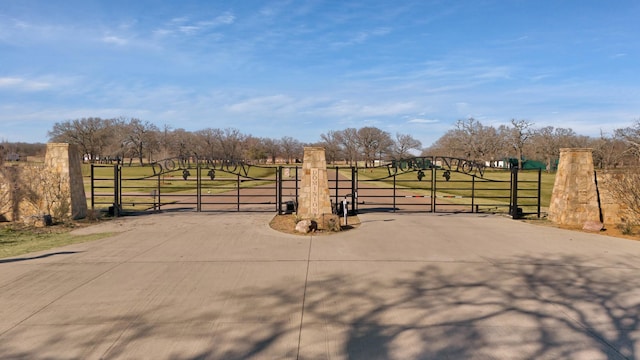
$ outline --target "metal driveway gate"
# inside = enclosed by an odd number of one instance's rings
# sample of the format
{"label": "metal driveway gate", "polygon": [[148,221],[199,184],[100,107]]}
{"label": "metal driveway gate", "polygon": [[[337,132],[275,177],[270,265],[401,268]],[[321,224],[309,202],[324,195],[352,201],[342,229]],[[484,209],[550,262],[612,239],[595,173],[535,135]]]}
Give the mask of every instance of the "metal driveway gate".
{"label": "metal driveway gate", "polygon": [[[346,199],[351,213],[379,211],[426,212],[507,212],[515,218],[532,214],[540,216],[540,197],[541,171],[519,171],[515,169],[490,168],[478,162],[452,157],[430,156],[400,160],[373,167],[329,166],[327,170],[331,200],[336,210],[339,204]],[[202,160],[188,158],[157,161],[145,166],[91,165],[91,208],[108,208],[113,215],[144,211],[177,210],[208,211],[265,211],[283,213],[295,213],[301,180],[301,166],[258,166],[230,160]]]}
{"label": "metal driveway gate", "polygon": [[507,212],[515,217],[534,214],[540,216],[540,199],[541,171],[520,171],[516,168],[509,169],[488,167],[481,163],[465,159],[439,156],[427,156],[393,161],[387,164],[373,167],[361,167],[357,169],[355,182],[357,186],[355,207],[358,212],[369,211],[446,212]]}
{"label": "metal driveway gate", "polygon": [[186,159],[173,158],[154,162],[144,166],[102,165],[92,164],[91,169],[91,209],[108,208],[110,213],[117,216],[123,214],[145,211],[178,210],[207,211],[277,211],[278,199],[279,172],[277,167],[258,166],[250,165],[238,161]]}

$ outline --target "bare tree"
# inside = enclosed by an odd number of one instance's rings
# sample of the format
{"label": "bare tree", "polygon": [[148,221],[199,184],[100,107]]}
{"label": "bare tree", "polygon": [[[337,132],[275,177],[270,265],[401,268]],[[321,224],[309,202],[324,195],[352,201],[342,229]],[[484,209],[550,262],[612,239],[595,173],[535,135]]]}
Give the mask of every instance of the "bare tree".
{"label": "bare tree", "polygon": [[206,128],[202,130],[197,131],[192,135],[196,140],[195,152],[199,155],[198,156],[210,159],[218,159],[222,158],[222,145],[220,138],[224,136],[219,129]]}
{"label": "bare tree", "polygon": [[535,154],[538,159],[544,160],[548,171],[552,170],[554,160],[559,158],[560,148],[569,147],[575,147],[580,146],[580,138],[571,128],[554,128],[552,125],[538,129],[532,130],[531,136],[527,144],[531,154]]}
{"label": "bare tree", "polygon": [[423,150],[421,154],[423,156],[439,156],[456,157],[463,156],[459,149],[458,142],[456,136],[456,132],[453,130],[449,130],[429,147]]}
{"label": "bare tree", "polygon": [[285,160],[287,164],[291,162],[296,159],[301,159],[303,152],[303,147],[302,143],[295,139],[288,136],[286,136],[280,139],[280,145],[282,150],[282,154],[285,156]]}
{"label": "bare tree", "polygon": [[348,128],[341,131],[335,133],[336,140],[340,143],[343,153],[350,165],[357,164],[358,158],[358,130],[354,128]]}
{"label": "bare tree", "polygon": [[522,170],[522,164],[525,146],[529,140],[533,133],[532,129],[533,123],[526,120],[520,120],[512,119],[511,123],[513,127],[509,129],[508,135],[506,139],[515,152],[518,162],[518,168]]}
{"label": "bare tree", "polygon": [[639,118],[632,126],[625,128],[615,130],[615,137],[622,139],[626,143],[628,147],[627,151],[631,154],[638,160],[640,160],[640,120]]}
{"label": "bare tree", "polygon": [[595,139],[591,139],[590,145],[594,150],[593,155],[594,159],[594,163],[598,168],[609,169],[616,168],[625,164],[625,162],[629,163],[633,163],[633,156],[628,150],[627,144],[624,140],[617,136],[611,136],[601,132],[600,137]]}
{"label": "bare tree", "polygon": [[339,138],[339,135],[337,131],[330,131],[324,134],[321,134],[321,141],[319,145],[325,147],[326,157],[328,162],[332,163],[338,160],[342,155],[342,150]]}
{"label": "bare tree", "polygon": [[110,121],[104,119],[91,117],[89,118],[84,118],[55,123],[52,130],[48,132],[49,139],[54,142],[64,142],[78,145],[82,151],[84,155],[88,157],[89,161],[94,162],[96,158],[104,154],[105,150],[112,139],[110,131]]}
{"label": "bare tree", "polygon": [[493,167],[497,161],[504,159],[505,149],[505,140],[503,134],[498,127],[498,129],[491,126],[484,126],[479,134],[482,151],[482,157],[476,160],[481,160],[489,162]]}
{"label": "bare tree", "polygon": [[264,148],[265,154],[267,157],[271,159],[271,163],[275,165],[277,158],[282,154],[282,149],[280,141],[276,139],[268,138],[262,138],[261,141]]}
{"label": "bare tree", "polygon": [[410,150],[422,150],[422,143],[409,134],[404,134],[396,133],[396,139],[393,146],[392,156],[396,159],[400,159],[405,158],[410,156]]}
{"label": "bare tree", "polygon": [[109,140],[104,151],[104,156],[105,160],[122,160],[129,152],[126,141],[128,134],[128,120],[121,117],[121,118],[108,119],[108,125],[107,132]]}
{"label": "bare tree", "polygon": [[610,174],[610,176],[607,180],[606,187],[618,204],[622,205],[621,208],[624,216],[623,221],[630,225],[637,225],[640,218],[640,187],[637,185],[640,184],[640,168],[636,167],[632,167],[620,172]]}
{"label": "bare tree", "polygon": [[457,156],[475,160],[492,160],[500,150],[495,146],[501,143],[498,132],[495,128],[485,126],[477,120],[473,118],[469,118],[465,120],[458,120],[454,130],[450,131],[448,135],[447,146],[452,148],[452,152]]}
{"label": "bare tree", "polygon": [[244,153],[243,157],[254,162],[259,163],[263,163],[267,160],[267,155],[264,147],[260,138],[255,137],[250,135],[247,135],[244,141]]}
{"label": "bare tree", "polygon": [[378,160],[381,161],[385,159],[390,159],[392,154],[393,148],[395,143],[391,136],[388,132],[382,131],[381,133],[381,137],[378,148],[376,152],[378,156]]}
{"label": "bare tree", "polygon": [[170,125],[164,124],[162,129],[158,135],[159,144],[161,152],[159,156],[163,159],[169,158],[171,153],[170,148],[171,150],[171,133],[172,129]]}
{"label": "bare tree", "polygon": [[182,128],[178,128],[169,133],[169,145],[172,150],[172,155],[184,160],[188,159],[192,155],[197,153],[197,142],[196,135]]}
{"label": "bare tree", "polygon": [[365,161],[365,166],[372,165],[373,167],[376,157],[382,158],[382,155],[388,153],[393,143],[389,134],[375,127],[362,127],[357,132],[357,143]]}
{"label": "bare tree", "polygon": [[228,128],[216,132],[216,136],[218,140],[221,150],[221,157],[224,159],[230,159],[239,160],[242,158],[243,150],[243,145],[245,137],[238,129],[232,128]]}
{"label": "bare tree", "polygon": [[129,163],[131,166],[131,161],[134,157],[138,158],[140,165],[144,165],[143,157],[148,154],[150,158],[152,152],[158,149],[158,144],[157,135],[159,131],[155,125],[147,121],[142,121],[138,119],[131,119],[126,127],[127,131],[127,135],[125,139],[125,145],[129,151],[131,158]]}

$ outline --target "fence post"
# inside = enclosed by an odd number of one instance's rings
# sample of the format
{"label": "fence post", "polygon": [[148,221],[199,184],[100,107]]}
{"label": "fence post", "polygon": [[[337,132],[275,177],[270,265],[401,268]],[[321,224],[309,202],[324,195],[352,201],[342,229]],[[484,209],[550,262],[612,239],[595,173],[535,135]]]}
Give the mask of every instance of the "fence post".
{"label": "fence post", "polygon": [[238,172],[237,177],[237,210],[239,213],[240,209],[240,190],[241,182],[240,175]]}
{"label": "fence post", "polygon": [[335,180],[335,201],[336,207],[336,209],[339,201],[339,189],[340,188],[339,183],[339,174],[338,167],[336,164],[335,171],[336,169]]}
{"label": "fence post", "polygon": [[295,168],[295,193],[294,206],[296,213],[297,211],[299,194],[299,168],[297,165]]}
{"label": "fence post", "polygon": [[152,190],[153,198],[153,208],[154,212],[158,211],[159,213],[160,209],[159,202],[160,192],[161,180],[161,176],[162,175],[158,174],[156,183],[157,187],[156,189]]}
{"label": "fence post", "polygon": [[474,175],[472,175],[472,185],[471,204],[471,213],[477,212],[479,211],[474,211],[475,205],[475,180],[476,176]]}
{"label": "fence post", "polygon": [[202,209],[201,204],[201,188],[202,184],[201,177],[201,168],[199,163],[197,159],[196,160],[196,178],[197,176],[196,183],[197,188],[196,192],[197,212],[201,212]]}
{"label": "fence post", "polygon": [[433,214],[436,210],[436,183],[437,168],[435,164],[435,157],[432,158],[432,163],[431,170],[432,168],[431,183],[431,211]]}
{"label": "fence post", "polygon": [[518,211],[518,170],[519,170],[517,166],[513,166],[511,173],[511,209],[510,207],[512,219],[517,219],[521,216]]}
{"label": "fence post", "polygon": [[540,218],[541,216],[541,179],[542,169],[538,169],[538,178],[537,201],[537,217]]}
{"label": "fence post", "polygon": [[393,211],[395,214],[396,210],[396,180],[397,172],[395,172],[393,176]]}
{"label": "fence post", "polygon": [[114,201],[113,205],[114,213],[114,217],[119,217],[120,215],[120,210],[119,212],[120,204],[120,186],[121,182],[119,180],[120,176],[119,165],[115,164],[117,165],[114,165]]}
{"label": "fence post", "polygon": [[358,180],[358,176],[357,167],[351,167],[352,173],[352,177],[351,175],[352,180],[351,187],[352,212],[354,215],[358,213],[358,196],[357,192],[358,192],[357,184]]}
{"label": "fence post", "polygon": [[94,186],[95,188],[94,177],[94,165],[93,162],[90,166],[91,186],[91,209],[92,211],[96,210],[94,208],[95,203],[94,199],[95,197],[95,193]]}
{"label": "fence post", "polygon": [[278,215],[282,215],[282,188],[283,184],[282,170],[282,166],[278,166],[277,168],[276,175],[276,211]]}
{"label": "fence post", "polygon": [[122,167],[120,166],[118,166],[118,174],[119,190],[118,209],[120,215],[120,211],[122,206],[122,198],[123,194],[122,189],[123,185],[122,184]]}
{"label": "fence post", "polygon": [[[157,205],[158,203],[157,211],[160,212],[161,210],[161,176],[159,173],[157,183]],[[162,178],[164,178],[164,175],[162,175]]]}

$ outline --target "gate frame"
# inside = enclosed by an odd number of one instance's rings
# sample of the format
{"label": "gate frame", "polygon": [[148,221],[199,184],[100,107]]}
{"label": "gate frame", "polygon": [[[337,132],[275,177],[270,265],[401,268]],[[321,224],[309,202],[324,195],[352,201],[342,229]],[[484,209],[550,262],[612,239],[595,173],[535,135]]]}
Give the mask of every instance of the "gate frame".
{"label": "gate frame", "polygon": [[[476,178],[478,174],[483,178],[486,165],[465,159],[439,156],[425,156],[392,161],[375,167],[340,166],[327,166],[330,184],[329,189],[334,192],[331,199],[336,211],[342,197],[350,199],[350,213],[357,214],[361,204],[358,197],[358,191],[363,188],[358,174],[364,169],[387,168],[389,176],[371,180],[362,180],[362,182],[372,182],[393,178],[391,196],[380,195],[381,198],[392,198],[392,211],[396,213],[397,205],[398,175],[431,169],[431,187],[423,190],[430,190],[430,210],[421,212],[438,212],[437,206],[450,205],[437,203],[437,171],[443,169],[471,176],[471,213],[477,213],[480,205],[476,203]],[[196,189],[195,203],[183,203],[187,205],[195,205],[195,211],[202,212],[203,167],[236,175],[236,194],[216,195],[210,196],[235,196],[236,211],[241,212],[240,205],[265,204],[263,203],[241,203],[242,194],[240,185],[243,179],[274,182],[275,211],[280,215],[288,211],[282,210],[293,200],[296,210],[300,184],[300,166],[268,166],[275,169],[275,178],[255,178],[248,176],[248,168],[253,167],[263,167],[230,160],[213,160],[195,158],[193,162],[184,159],[171,158],[152,163],[151,166],[159,166],[159,171],[153,168],[154,174],[138,180],[157,177],[157,182],[152,191],[153,203],[142,202],[141,204],[153,205],[153,211],[162,211],[162,195],[161,176],[183,169],[196,169]],[[123,181],[123,165],[119,163],[109,165],[91,164],[91,209],[95,210],[96,204],[111,205],[108,211],[117,217],[125,213],[122,209]],[[524,197],[537,199],[537,212],[523,213],[519,206],[518,167],[512,167],[509,194],[509,215],[516,219],[533,214],[541,217],[541,169],[538,170],[537,189],[536,196]],[[113,167],[113,177],[96,178],[94,167],[109,167]],[[351,169],[351,179],[341,179],[340,170]],[[283,169],[295,169],[293,178],[285,179]],[[96,196],[112,197],[113,201],[107,203],[95,201]],[[95,189],[112,188],[113,194],[97,194]],[[293,190],[294,194],[292,200],[285,201],[285,190]],[[113,181],[113,186],[97,186],[95,181]],[[213,205],[228,205],[234,203],[203,203]],[[172,166],[165,166],[171,170],[165,171],[160,163]],[[293,181],[293,186],[285,186],[286,181]],[[340,185],[345,182],[351,185],[344,187]],[[425,195],[417,195],[413,197],[428,197]],[[230,211],[228,210],[204,210],[208,211]],[[335,177],[330,176],[335,169]],[[270,197],[273,195],[253,195]],[[413,204],[401,204],[400,205],[413,206]],[[132,196],[150,196],[137,194]],[[178,159],[178,167],[174,165]]]}
{"label": "gate frame", "polygon": [[[241,212],[240,205],[262,205],[266,202],[250,202],[242,203],[241,198],[247,196],[272,198],[267,204],[274,204],[277,212],[279,204],[275,200],[279,199],[278,186],[281,182],[281,167],[268,166],[263,168],[271,168],[275,170],[275,178],[255,178],[247,175],[250,167],[263,167],[230,160],[216,160],[192,158],[188,159],[180,158],[168,158],[144,166],[152,168],[153,174],[138,178],[123,178],[123,163],[109,164],[92,164],[90,173],[91,179],[91,209],[95,211],[96,205],[104,205],[109,206],[109,213],[117,217],[125,213],[122,208],[123,203],[122,199],[124,186],[122,181],[148,180],[153,178],[157,179],[155,186],[143,186],[152,190],[151,194],[130,194],[126,196],[135,197],[153,197],[153,202],[144,201],[134,203],[153,206],[153,211],[163,211],[162,198],[173,195],[164,195],[161,179],[167,174],[185,170],[196,170],[195,186],[190,188],[196,191],[196,195],[183,195],[189,197],[195,197],[195,202],[181,202],[186,205],[194,205],[195,212],[210,211],[228,212],[234,210],[203,210],[203,205],[236,205],[235,211]],[[234,188],[229,188],[229,192],[236,188],[235,194],[214,194],[206,196],[215,196],[234,197],[236,202],[203,202],[203,168],[211,169],[235,175]],[[273,194],[262,195],[241,194],[241,183],[246,180],[265,181],[273,184]],[[104,168],[113,168],[113,176],[97,177],[95,171],[97,167]],[[109,189],[110,193],[97,193],[95,189]],[[217,179],[211,181],[232,181],[233,177]],[[96,197],[107,197],[110,201],[96,201]],[[109,181],[109,186],[98,185],[98,182]],[[162,164],[171,164],[163,168]],[[272,211],[270,210],[251,210],[255,211]]]}

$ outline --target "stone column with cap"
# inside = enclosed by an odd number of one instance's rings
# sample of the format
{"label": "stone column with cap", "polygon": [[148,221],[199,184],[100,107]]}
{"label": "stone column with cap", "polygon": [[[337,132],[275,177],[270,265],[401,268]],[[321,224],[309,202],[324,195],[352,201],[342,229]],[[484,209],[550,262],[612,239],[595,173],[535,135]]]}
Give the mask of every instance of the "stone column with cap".
{"label": "stone column with cap", "polygon": [[603,227],[602,222],[592,153],[593,149],[583,148],[562,148],[560,152],[560,157],[547,218],[552,222],[563,225],[580,226],[593,229]]}
{"label": "stone column with cap", "polygon": [[320,220],[326,215],[331,215],[332,212],[326,165],[325,149],[321,147],[304,147],[303,166],[300,191],[298,203],[297,215],[303,219],[309,219]]}
{"label": "stone column with cap", "polygon": [[74,219],[80,219],[86,217],[88,209],[81,170],[81,154],[76,145],[65,143],[48,143],[45,159],[45,168],[60,175],[62,181],[61,185],[64,193],[68,194],[70,207],[69,212],[67,215]]}

